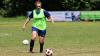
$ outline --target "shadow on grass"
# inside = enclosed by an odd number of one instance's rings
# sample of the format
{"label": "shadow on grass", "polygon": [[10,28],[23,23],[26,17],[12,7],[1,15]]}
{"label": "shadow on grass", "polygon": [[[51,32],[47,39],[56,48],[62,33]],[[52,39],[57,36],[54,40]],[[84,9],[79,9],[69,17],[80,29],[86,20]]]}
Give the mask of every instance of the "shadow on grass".
{"label": "shadow on grass", "polygon": [[39,52],[26,52],[22,51],[24,52],[18,52],[21,53],[31,53],[29,54],[36,53],[41,53]]}

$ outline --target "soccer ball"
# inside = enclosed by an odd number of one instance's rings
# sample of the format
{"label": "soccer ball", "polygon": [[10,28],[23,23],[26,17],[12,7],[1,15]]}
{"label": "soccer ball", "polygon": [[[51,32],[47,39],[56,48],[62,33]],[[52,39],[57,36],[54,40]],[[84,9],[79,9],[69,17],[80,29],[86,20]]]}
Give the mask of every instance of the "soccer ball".
{"label": "soccer ball", "polygon": [[53,53],[52,49],[46,49],[45,55],[48,56],[52,56],[53,54]]}
{"label": "soccer ball", "polygon": [[28,45],[29,43],[29,41],[27,40],[23,40],[23,42],[21,42],[25,45]]}

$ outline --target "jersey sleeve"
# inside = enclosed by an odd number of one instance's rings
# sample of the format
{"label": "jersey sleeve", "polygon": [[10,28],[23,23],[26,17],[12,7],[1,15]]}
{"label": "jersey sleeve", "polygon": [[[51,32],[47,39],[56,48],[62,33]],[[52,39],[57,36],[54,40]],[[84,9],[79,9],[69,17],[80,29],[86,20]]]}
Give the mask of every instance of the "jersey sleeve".
{"label": "jersey sleeve", "polygon": [[49,12],[45,10],[44,9],[44,13],[45,17],[50,17],[51,16]]}
{"label": "jersey sleeve", "polygon": [[27,15],[29,18],[29,19],[33,18],[33,12],[31,11],[30,10],[27,14]]}

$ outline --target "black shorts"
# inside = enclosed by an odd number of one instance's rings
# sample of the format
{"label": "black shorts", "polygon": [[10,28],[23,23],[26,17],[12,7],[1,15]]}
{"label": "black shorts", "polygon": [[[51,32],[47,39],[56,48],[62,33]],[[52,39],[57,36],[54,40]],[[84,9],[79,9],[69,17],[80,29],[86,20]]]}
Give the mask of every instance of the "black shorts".
{"label": "black shorts", "polygon": [[45,37],[46,33],[46,29],[44,30],[40,30],[35,27],[32,27],[32,31],[36,31],[38,34],[38,36]]}

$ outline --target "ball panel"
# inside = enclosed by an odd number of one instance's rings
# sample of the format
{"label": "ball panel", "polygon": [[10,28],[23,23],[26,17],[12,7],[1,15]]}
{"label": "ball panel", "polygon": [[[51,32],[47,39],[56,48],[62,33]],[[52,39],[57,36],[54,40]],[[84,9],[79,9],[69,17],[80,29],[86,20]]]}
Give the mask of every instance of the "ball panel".
{"label": "ball panel", "polygon": [[23,42],[22,43],[26,45],[30,43],[29,42],[28,40],[23,40]]}
{"label": "ball panel", "polygon": [[46,49],[46,53],[45,51],[46,56],[52,56],[53,52],[52,49]]}

